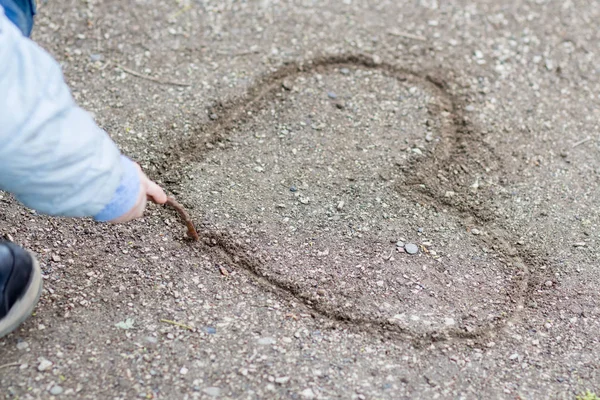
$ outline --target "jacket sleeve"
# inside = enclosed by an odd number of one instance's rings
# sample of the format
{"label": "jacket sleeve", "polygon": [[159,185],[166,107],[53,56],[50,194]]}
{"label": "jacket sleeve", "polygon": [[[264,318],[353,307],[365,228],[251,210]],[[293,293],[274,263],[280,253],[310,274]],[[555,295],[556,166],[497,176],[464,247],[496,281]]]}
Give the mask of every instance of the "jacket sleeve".
{"label": "jacket sleeve", "polygon": [[138,173],[132,161],[122,156],[115,144],[106,133],[97,126],[90,115],[76,105],[64,80],[59,65],[49,54],[23,35],[8,19],[0,6],[0,189],[13,193],[25,205],[46,214],[77,217],[94,216],[99,220],[109,220],[123,214],[135,204],[140,190]]}

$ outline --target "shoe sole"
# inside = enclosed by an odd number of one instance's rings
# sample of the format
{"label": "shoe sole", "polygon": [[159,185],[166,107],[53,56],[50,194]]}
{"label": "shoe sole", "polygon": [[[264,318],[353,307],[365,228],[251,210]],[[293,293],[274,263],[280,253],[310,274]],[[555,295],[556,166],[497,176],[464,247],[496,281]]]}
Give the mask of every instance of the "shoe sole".
{"label": "shoe sole", "polygon": [[16,302],[5,317],[0,320],[0,338],[1,338],[9,334],[15,330],[26,320],[31,316],[39,300],[42,291],[43,283],[41,271],[38,261],[32,254],[31,255],[33,262],[33,269],[31,277],[24,296]]}

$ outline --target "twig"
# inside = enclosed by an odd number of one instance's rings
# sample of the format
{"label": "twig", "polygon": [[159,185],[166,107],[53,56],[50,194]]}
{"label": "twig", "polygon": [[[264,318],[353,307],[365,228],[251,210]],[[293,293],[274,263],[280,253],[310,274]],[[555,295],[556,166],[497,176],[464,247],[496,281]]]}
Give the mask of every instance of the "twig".
{"label": "twig", "polygon": [[191,84],[171,81],[163,80],[142,74],[138,72],[127,68],[119,64],[115,64],[116,66],[117,67],[127,73],[142,79],[144,79],[155,82],[160,84],[187,87],[191,86]]}
{"label": "twig", "polygon": [[411,34],[406,32],[403,32],[395,30],[392,30],[388,32],[388,33],[394,36],[403,37],[409,39],[421,41],[427,41],[427,38],[423,37],[423,36]]}
{"label": "twig", "polygon": [[573,144],[572,148],[574,148],[591,140],[592,140],[592,137],[588,137],[584,139],[577,142]]}
{"label": "twig", "polygon": [[226,51],[220,50],[215,52],[218,54],[233,57],[237,57],[249,55],[254,54],[258,54],[261,52],[258,50],[253,50],[236,52]]}
{"label": "twig", "polygon": [[10,363],[2,365],[0,365],[0,370],[6,368],[17,366],[21,365],[19,364],[21,363],[13,362],[15,363]]}
{"label": "twig", "polygon": [[194,328],[188,325],[183,324],[175,321],[165,319],[161,319],[160,322],[161,322],[169,324],[176,326],[192,331],[194,330]]}
{"label": "twig", "polygon": [[178,213],[182,221],[184,222],[188,229],[187,234],[189,237],[195,241],[199,241],[199,236],[190,217],[182,205],[177,202],[173,197],[168,197],[166,204],[170,206],[175,209]]}

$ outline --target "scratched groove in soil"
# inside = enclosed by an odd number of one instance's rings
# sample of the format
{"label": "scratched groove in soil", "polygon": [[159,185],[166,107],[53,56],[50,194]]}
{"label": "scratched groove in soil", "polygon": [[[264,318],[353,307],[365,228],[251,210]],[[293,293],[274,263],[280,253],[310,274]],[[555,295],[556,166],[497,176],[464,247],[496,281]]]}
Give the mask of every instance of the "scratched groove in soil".
{"label": "scratched groove in soil", "polygon": [[[501,168],[491,150],[487,148],[461,112],[461,103],[446,92],[444,80],[385,64],[376,64],[366,56],[328,57],[301,64],[288,65],[262,79],[246,96],[212,110],[218,120],[199,128],[197,137],[178,144],[167,154],[169,169],[163,172],[163,179],[197,215],[205,215],[203,238],[226,262],[246,269],[296,297],[320,313],[335,320],[396,333],[415,339],[474,338],[498,329],[517,317],[524,300],[529,275],[527,268],[509,244],[509,236],[493,224],[494,217],[481,198],[474,200],[465,188],[468,172],[481,168]],[[394,241],[401,237],[417,243],[432,242],[434,251],[413,258],[396,252]],[[477,237],[467,230],[475,226],[485,234]],[[462,196],[446,197],[448,191],[455,191]],[[415,234],[418,227],[423,229],[423,235]]]}

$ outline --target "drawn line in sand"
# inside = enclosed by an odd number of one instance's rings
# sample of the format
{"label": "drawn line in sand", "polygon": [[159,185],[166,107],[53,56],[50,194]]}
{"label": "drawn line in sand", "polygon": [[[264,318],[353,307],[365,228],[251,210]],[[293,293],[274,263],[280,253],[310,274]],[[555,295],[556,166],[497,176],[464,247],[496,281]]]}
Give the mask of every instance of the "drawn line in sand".
{"label": "drawn line in sand", "polygon": [[[226,138],[232,130],[244,123],[251,112],[261,109],[262,105],[281,91],[284,80],[308,74],[350,67],[358,67],[379,71],[398,80],[424,86],[436,94],[437,101],[430,105],[430,112],[437,115],[446,114],[442,121],[447,121],[440,130],[441,139],[434,149],[432,155],[420,162],[409,166],[407,176],[417,177],[399,184],[397,189],[408,199],[440,209],[450,209],[454,215],[460,217],[466,226],[475,222],[490,233],[488,237],[475,239],[486,245],[491,245],[519,271],[510,290],[511,308],[502,318],[491,323],[468,330],[461,328],[450,328],[421,333],[383,318],[357,318],[331,307],[304,293],[300,286],[271,274],[265,274],[261,266],[264,262],[261,254],[234,240],[235,233],[219,231],[209,225],[204,225],[199,233],[205,246],[218,249],[227,262],[247,270],[256,277],[277,289],[290,294],[320,315],[329,319],[359,327],[378,330],[388,336],[396,334],[403,338],[420,342],[428,342],[453,339],[475,339],[498,332],[508,324],[516,322],[527,297],[530,272],[526,264],[511,245],[510,235],[494,223],[495,217],[484,205],[476,204],[467,197],[461,202],[453,202],[444,196],[444,185],[436,179],[439,170],[452,170],[458,166],[468,170],[464,164],[477,153],[488,162],[499,164],[499,160],[487,146],[463,114],[463,103],[447,92],[445,80],[434,74],[414,71],[390,64],[374,61],[372,57],[361,55],[340,55],[320,58],[286,65],[259,80],[246,95],[219,106],[219,118],[200,127],[195,138],[183,140],[171,149],[164,164],[169,168],[161,171],[164,181],[179,182],[188,166],[198,160],[215,146],[206,147],[206,140],[214,144]],[[470,158],[464,158],[467,151]]]}

